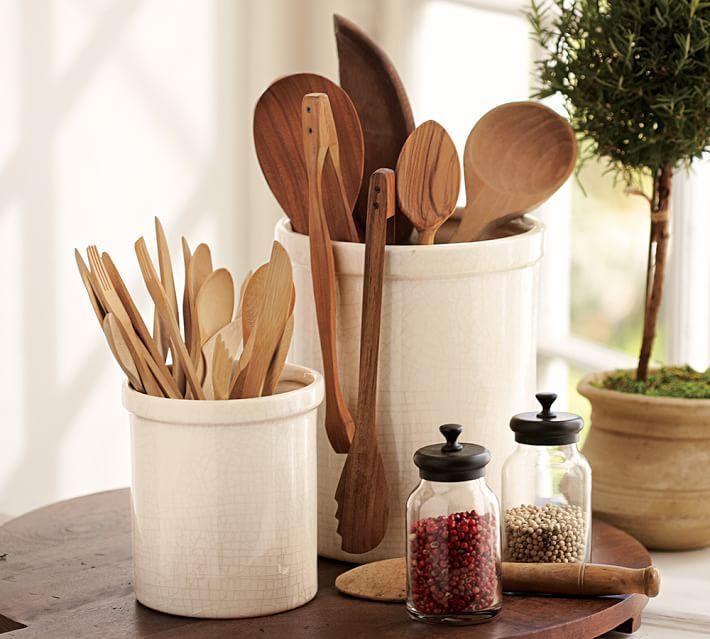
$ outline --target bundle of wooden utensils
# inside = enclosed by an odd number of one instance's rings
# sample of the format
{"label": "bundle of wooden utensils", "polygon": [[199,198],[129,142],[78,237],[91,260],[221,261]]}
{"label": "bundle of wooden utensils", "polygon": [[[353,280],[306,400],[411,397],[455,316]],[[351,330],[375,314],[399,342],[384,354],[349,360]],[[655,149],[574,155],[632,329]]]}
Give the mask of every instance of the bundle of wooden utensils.
{"label": "bundle of wooden utensils", "polygon": [[135,249],[143,279],[155,306],[153,332],[149,331],[109,253],[100,254],[95,246],[88,246],[88,266],[77,249],[75,255],[80,274],[94,311],[114,356],[134,390],[156,396],[177,399],[223,400],[256,397],[273,394],[283,369],[293,333],[293,312],[295,297],[290,259],[281,244],[274,242],[269,262],[248,275],[243,284],[235,313],[235,290],[232,276],[226,268],[213,269],[210,247],[201,243],[192,253],[186,240],[182,239],[185,279],[182,302],[182,334],[176,290],[168,244],[161,222],[155,218],[159,269],[154,266],[143,237],[136,241]]}

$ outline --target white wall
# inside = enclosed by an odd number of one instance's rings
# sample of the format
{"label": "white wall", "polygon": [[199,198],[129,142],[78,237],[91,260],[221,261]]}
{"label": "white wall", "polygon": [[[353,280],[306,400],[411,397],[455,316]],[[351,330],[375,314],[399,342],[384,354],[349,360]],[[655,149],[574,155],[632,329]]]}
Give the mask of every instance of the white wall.
{"label": "white wall", "polygon": [[120,403],[121,374],[109,354],[78,277],[72,249],[94,243],[111,254],[146,312],[149,308],[131,245],[142,234],[153,247],[153,215],[161,216],[174,255],[178,282],[182,277],[179,237],[186,234],[193,247],[202,240],[212,245],[216,263],[232,268],[236,277],[265,259],[279,212],[256,163],[251,136],[252,107],[261,91],[278,75],[311,69],[337,79],[337,64],[331,23],[334,10],[357,20],[387,46],[398,43],[398,5],[408,1],[389,2],[384,12],[374,0],[0,0],[0,326],[3,346],[0,385],[0,513],[16,514],[62,498],[128,484],[130,472],[128,422]]}

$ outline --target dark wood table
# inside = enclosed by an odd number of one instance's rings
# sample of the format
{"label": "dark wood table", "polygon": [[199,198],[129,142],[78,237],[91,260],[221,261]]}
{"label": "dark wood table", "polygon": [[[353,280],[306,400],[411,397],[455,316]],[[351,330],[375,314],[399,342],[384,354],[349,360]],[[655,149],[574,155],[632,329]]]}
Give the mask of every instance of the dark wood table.
{"label": "dark wood table", "polygon": [[[628,597],[583,598],[506,596],[499,620],[475,627],[444,628],[410,621],[403,605],[376,603],[347,598],[337,593],[333,585],[336,576],[352,566],[346,563],[324,560],[319,561],[319,593],[311,603],[293,611],[262,618],[216,621],[178,617],[153,611],[136,602],[132,589],[129,490],[123,489],[60,502],[12,520],[0,528],[0,635],[19,639],[144,638],[262,638],[273,637],[293,639],[311,638],[470,638],[537,637],[541,639],[580,639],[597,636],[613,628],[630,633],[638,627],[647,598],[639,594]],[[641,545],[626,534],[602,522],[594,522],[593,560],[641,568],[650,564],[649,555]]]}

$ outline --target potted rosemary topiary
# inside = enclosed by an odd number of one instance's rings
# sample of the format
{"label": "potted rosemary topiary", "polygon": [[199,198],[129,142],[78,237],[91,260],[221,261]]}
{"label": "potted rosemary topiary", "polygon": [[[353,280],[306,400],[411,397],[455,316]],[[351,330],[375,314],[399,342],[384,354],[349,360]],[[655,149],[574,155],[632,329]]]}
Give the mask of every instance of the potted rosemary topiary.
{"label": "potted rosemary topiary", "polygon": [[573,126],[587,149],[586,156],[605,158],[611,171],[627,184],[627,190],[649,200],[650,228],[643,336],[637,370],[592,374],[582,379],[578,390],[592,403],[592,427],[584,449],[593,469],[593,507],[597,515],[631,532],[648,547],[660,549],[694,548],[710,545],[710,388],[710,371],[698,374],[687,367],[649,368],[663,288],[669,237],[670,200],[674,170],[701,156],[710,146],[710,4],[696,0],[636,0],[632,2],[588,0],[549,0],[540,4],[534,1],[529,15],[535,38],[545,53],[537,64],[540,83],[538,97],[562,94]]}

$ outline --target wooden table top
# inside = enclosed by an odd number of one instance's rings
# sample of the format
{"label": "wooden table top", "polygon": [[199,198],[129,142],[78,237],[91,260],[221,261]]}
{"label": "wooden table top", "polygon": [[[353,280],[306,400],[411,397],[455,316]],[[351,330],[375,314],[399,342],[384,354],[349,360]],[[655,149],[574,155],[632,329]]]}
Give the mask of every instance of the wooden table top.
{"label": "wooden table top", "polygon": [[[648,600],[640,594],[627,597],[582,598],[505,596],[503,612],[497,621],[474,627],[445,628],[410,621],[402,604],[383,604],[347,598],[334,591],[334,577],[352,566],[345,563],[326,560],[319,561],[319,593],[311,603],[293,611],[262,618],[217,621],[179,617],[155,612],[136,602],[132,587],[129,490],[124,489],[63,501],[25,515],[0,526],[0,635],[22,639],[59,639],[148,637],[161,639],[203,637],[218,638],[285,637],[289,639],[347,637],[452,639],[469,638],[537,637],[547,639],[580,639],[597,636],[617,626],[628,632],[639,626],[641,611]],[[602,522],[594,522],[593,560],[600,563],[614,563],[641,568],[650,564],[649,555],[641,545],[626,534]]]}

